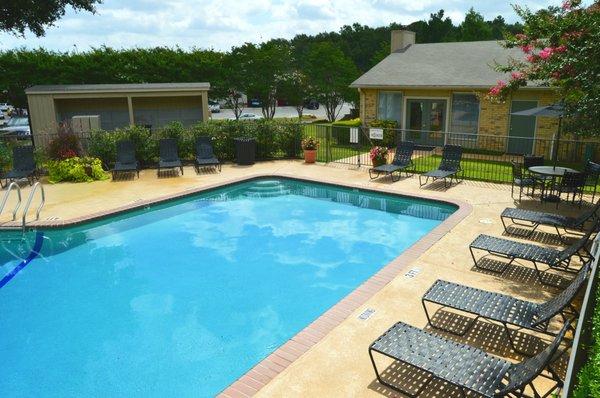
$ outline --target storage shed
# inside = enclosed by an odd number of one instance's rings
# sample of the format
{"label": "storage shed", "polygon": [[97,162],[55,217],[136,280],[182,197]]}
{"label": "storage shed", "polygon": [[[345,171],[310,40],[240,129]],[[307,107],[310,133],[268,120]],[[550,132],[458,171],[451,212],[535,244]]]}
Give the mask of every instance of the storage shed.
{"label": "storage shed", "polygon": [[111,130],[130,125],[139,125],[157,129],[173,121],[178,121],[187,126],[206,120],[211,116],[208,107],[208,97],[209,83],[147,83],[143,84],[108,84],[74,85],[36,85],[25,90],[28,101],[32,132],[36,136],[42,134],[55,134],[60,123],[73,123],[73,117],[77,121],[84,116],[92,120],[82,125],[99,125],[100,129]]}

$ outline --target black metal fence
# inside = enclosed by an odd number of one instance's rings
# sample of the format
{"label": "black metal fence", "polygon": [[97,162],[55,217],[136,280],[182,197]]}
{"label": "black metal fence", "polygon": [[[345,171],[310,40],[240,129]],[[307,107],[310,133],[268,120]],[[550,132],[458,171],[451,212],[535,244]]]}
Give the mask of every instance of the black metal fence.
{"label": "black metal fence", "polygon": [[[372,166],[368,151],[375,145],[389,147],[388,162],[392,160],[394,148],[399,141],[413,141],[417,145],[413,159],[417,173],[436,168],[439,164],[443,144],[461,145],[464,149],[462,165],[464,178],[496,182],[510,182],[512,177],[510,161],[522,163],[524,155],[533,154],[544,156],[548,164],[550,164],[556,143],[553,139],[502,136],[431,131],[422,131],[395,129],[380,129],[313,124],[304,126],[304,135],[316,137],[320,142],[317,160],[323,162],[334,162],[357,166]],[[586,160],[595,160],[600,157],[600,142],[561,139],[557,147],[557,158],[560,165],[580,169]]]}

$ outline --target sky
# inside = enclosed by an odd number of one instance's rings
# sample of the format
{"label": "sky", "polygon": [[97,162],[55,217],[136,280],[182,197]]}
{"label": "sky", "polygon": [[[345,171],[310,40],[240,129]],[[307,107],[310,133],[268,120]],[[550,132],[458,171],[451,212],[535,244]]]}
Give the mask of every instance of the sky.
{"label": "sky", "polygon": [[[38,38],[29,32],[24,39],[0,32],[0,50],[22,47],[33,48],[43,47],[50,50],[69,51],[84,51],[92,47],[108,46],[118,48],[165,46],[171,47],[212,49],[225,51],[234,46],[249,42],[258,43],[274,38],[291,38],[297,34],[313,34],[325,31],[338,31],[341,26],[357,23],[374,27],[387,25],[393,22],[405,24],[421,19],[428,19],[429,15],[441,9],[456,23],[462,22],[466,11],[472,6],[489,20],[501,14],[509,23],[518,20],[508,1],[469,0],[258,0],[106,0],[97,7],[97,14],[75,12],[71,9],[52,27],[46,30],[46,37]],[[551,4],[561,4],[561,0],[520,0],[518,4],[535,9],[544,8]]]}

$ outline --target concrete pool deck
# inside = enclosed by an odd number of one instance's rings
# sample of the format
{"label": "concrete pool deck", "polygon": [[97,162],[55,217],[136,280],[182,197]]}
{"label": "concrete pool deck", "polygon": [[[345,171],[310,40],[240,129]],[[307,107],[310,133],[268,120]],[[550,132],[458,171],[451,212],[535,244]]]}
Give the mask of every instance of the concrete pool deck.
{"label": "concrete pool deck", "polygon": [[[432,236],[425,251],[396,265],[389,282],[381,282],[378,289],[372,291],[352,309],[338,314],[335,324],[322,319],[321,328],[305,334],[294,344],[285,344],[286,350],[275,352],[269,362],[262,362],[221,394],[228,397],[262,396],[310,397],[364,397],[401,396],[376,382],[367,349],[373,341],[398,320],[424,329],[427,322],[419,299],[437,278],[540,302],[556,294],[556,290],[547,288],[538,283],[531,267],[516,265],[500,276],[475,269],[468,248],[469,243],[480,233],[502,236],[503,230],[499,215],[504,208],[514,206],[509,185],[467,181],[445,190],[440,182],[419,190],[418,177],[404,178],[393,184],[386,178],[370,181],[366,172],[339,165],[307,165],[299,161],[273,161],[247,166],[224,165],[222,173],[203,173],[198,176],[190,166],[182,177],[156,178],[156,170],[143,170],[139,179],[115,182],[105,181],[91,183],[46,185],[46,203],[39,221],[56,225],[129,206],[134,206],[165,197],[262,174],[286,175],[397,193],[465,202],[463,219],[457,221],[447,233]],[[481,347],[494,354],[517,360],[522,358],[511,352],[501,330],[492,325],[479,322],[463,337],[445,334],[450,338]],[[551,233],[538,232],[532,237],[538,244],[552,246],[558,243]],[[524,200],[521,207],[554,212],[555,205]],[[375,310],[366,320],[358,318],[366,309]],[[441,312],[440,322],[456,322]],[[6,214],[0,217],[0,223],[10,223],[10,217]],[[385,373],[395,377],[408,377],[395,374],[391,366]],[[573,211],[572,206],[560,205],[559,210]],[[23,186],[23,197],[27,198],[30,188]],[[431,394],[422,396],[434,396],[437,388],[433,386]],[[7,209],[11,209],[13,198]]]}

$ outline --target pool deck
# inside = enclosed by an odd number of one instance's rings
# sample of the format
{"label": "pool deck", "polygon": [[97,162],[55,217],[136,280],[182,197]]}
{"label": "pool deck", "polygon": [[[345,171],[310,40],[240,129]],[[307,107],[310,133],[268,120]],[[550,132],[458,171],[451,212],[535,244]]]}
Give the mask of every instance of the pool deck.
{"label": "pool deck", "polygon": [[[61,225],[81,221],[87,217],[150,203],[167,197],[189,193],[199,189],[260,175],[282,175],[384,191],[453,201],[461,205],[460,210],[363,285],[307,328],[277,350],[222,393],[224,397],[260,396],[265,397],[383,397],[402,396],[376,382],[367,349],[373,341],[397,321],[428,329],[420,298],[436,279],[443,279],[534,301],[542,301],[556,294],[556,290],[539,285],[531,267],[518,264],[511,267],[501,276],[474,268],[468,248],[469,243],[480,233],[503,236],[503,229],[499,215],[504,208],[515,206],[510,194],[510,186],[470,181],[465,181],[448,189],[438,182],[420,190],[416,176],[391,183],[386,177],[371,181],[365,171],[338,165],[307,165],[300,161],[273,161],[247,166],[224,165],[222,173],[208,172],[197,175],[191,167],[186,167],[184,177],[156,178],[156,170],[143,170],[139,179],[114,182],[109,181],[75,184],[45,184],[46,204],[42,211],[39,224]],[[487,351],[514,360],[521,360],[520,356],[512,353],[499,327],[478,321],[469,333],[462,337],[440,333],[453,339],[483,348]],[[558,244],[551,230],[540,230],[528,240],[550,247]],[[555,212],[555,205],[525,199],[519,207]],[[437,314],[440,322],[461,321],[442,311]],[[409,376],[394,373],[395,367],[391,366],[385,372],[391,377],[413,379]],[[10,217],[6,214],[0,216],[0,224],[11,225]],[[366,309],[375,310],[366,320],[359,317]],[[573,212],[572,206],[560,204],[559,211]],[[436,386],[432,386],[431,395],[426,391],[421,396],[435,396]],[[27,198],[30,188],[24,185],[23,196]],[[7,209],[14,203],[12,198]]]}

